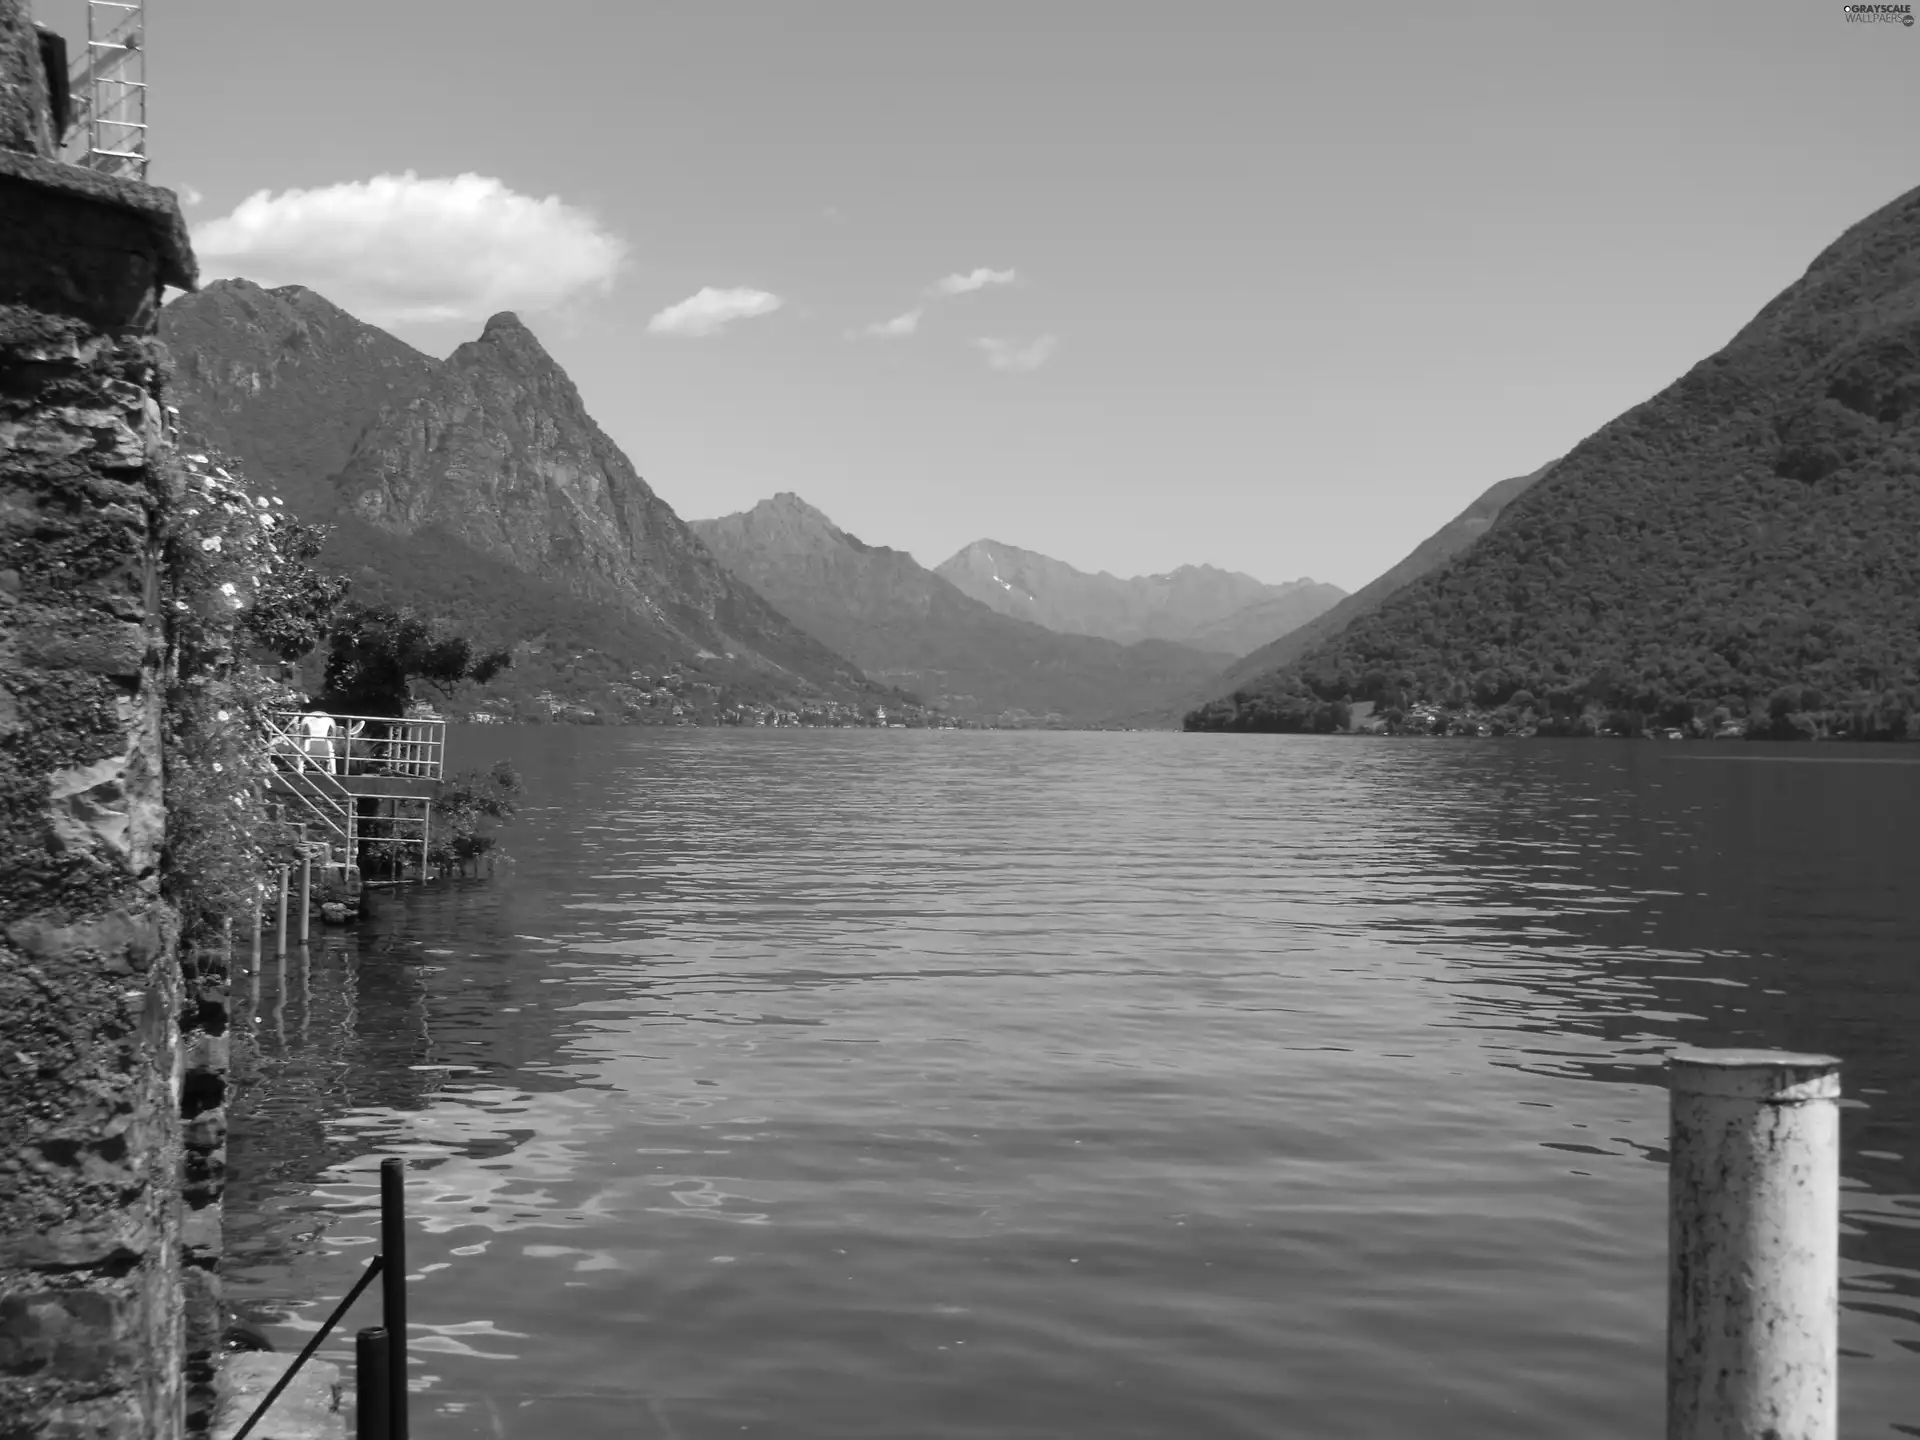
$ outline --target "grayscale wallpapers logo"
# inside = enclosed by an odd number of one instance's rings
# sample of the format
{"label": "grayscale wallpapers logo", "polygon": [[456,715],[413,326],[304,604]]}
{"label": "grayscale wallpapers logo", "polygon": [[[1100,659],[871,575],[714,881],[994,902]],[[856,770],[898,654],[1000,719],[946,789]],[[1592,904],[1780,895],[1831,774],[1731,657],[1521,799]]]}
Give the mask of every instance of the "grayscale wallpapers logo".
{"label": "grayscale wallpapers logo", "polygon": [[1915,23],[1912,4],[1850,4],[1842,6],[1848,23],[1897,23],[1911,28]]}

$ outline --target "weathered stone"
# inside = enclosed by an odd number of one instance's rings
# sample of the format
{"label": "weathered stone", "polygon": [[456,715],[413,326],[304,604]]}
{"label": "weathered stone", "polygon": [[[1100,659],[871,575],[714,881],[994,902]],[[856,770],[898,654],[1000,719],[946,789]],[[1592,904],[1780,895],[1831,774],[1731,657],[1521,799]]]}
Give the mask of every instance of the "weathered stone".
{"label": "weathered stone", "polygon": [[[328,1362],[310,1360],[295,1376],[251,1435],[264,1440],[343,1440],[346,1433],[339,1368]],[[223,1361],[217,1379],[220,1394],[211,1431],[211,1440],[231,1440],[267,1393],[291,1365],[296,1356],[265,1352],[240,1352]]]}
{"label": "weathered stone", "polygon": [[0,1298],[0,1374],[76,1380],[93,1385],[110,1379],[113,1371],[139,1362],[145,1350],[145,1338],[139,1333],[140,1297],[134,1286],[122,1285],[114,1287],[62,1288],[16,1293]]}
{"label": "weathered stone", "polygon": [[158,396],[163,352],[150,334],[163,282],[192,286],[192,264],[176,202],[166,192],[53,160],[46,69],[22,0],[0,0],[0,677],[0,1168],[0,1435],[7,1440],[179,1440],[184,1419],[180,1222],[181,977],[172,914],[159,897],[159,859],[165,823],[160,715],[165,684],[157,541],[172,501],[157,466],[166,435]]}
{"label": "weathered stone", "polygon": [[187,1264],[181,1272],[181,1303],[184,1322],[184,1347],[187,1355],[210,1354],[219,1346],[221,1324],[221,1305],[218,1278],[211,1265]]}
{"label": "weathered stone", "polygon": [[165,952],[168,928],[167,917],[152,909],[135,910],[121,909],[82,922],[66,923],[37,917],[21,920],[7,927],[6,939],[36,961],[56,957],[86,956],[97,961],[108,974],[145,974],[154,959]]}
{"label": "weathered stone", "polygon": [[185,1035],[183,1043],[184,1065],[189,1075],[210,1073],[224,1075],[230,1067],[230,1041],[227,1036],[211,1034],[204,1031],[195,1031]]}
{"label": "weathered stone", "polygon": [[188,1209],[183,1214],[180,1241],[184,1257],[191,1264],[199,1264],[217,1259],[221,1251],[223,1239],[223,1217],[221,1208],[216,1204],[196,1209]]}
{"label": "weathered stone", "polygon": [[104,1267],[146,1255],[153,1245],[155,1231],[152,1216],[140,1211],[115,1211],[93,1217],[87,1222],[51,1230],[0,1237],[0,1271],[30,1268],[53,1270],[86,1267]]}
{"label": "weathered stone", "polygon": [[183,1123],[182,1134],[183,1143],[189,1151],[210,1151],[224,1147],[227,1138],[228,1122],[224,1106],[201,1114]]}

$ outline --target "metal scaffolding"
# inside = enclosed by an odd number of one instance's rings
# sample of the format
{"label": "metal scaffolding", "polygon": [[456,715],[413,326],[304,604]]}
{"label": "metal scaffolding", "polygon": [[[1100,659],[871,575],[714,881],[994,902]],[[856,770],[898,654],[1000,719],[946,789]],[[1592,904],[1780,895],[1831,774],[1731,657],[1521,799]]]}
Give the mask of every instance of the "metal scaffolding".
{"label": "metal scaffolding", "polygon": [[145,182],[148,162],[147,149],[144,0],[88,0],[88,41],[86,54],[73,71],[71,85],[74,122],[67,141],[67,159],[88,168]]}

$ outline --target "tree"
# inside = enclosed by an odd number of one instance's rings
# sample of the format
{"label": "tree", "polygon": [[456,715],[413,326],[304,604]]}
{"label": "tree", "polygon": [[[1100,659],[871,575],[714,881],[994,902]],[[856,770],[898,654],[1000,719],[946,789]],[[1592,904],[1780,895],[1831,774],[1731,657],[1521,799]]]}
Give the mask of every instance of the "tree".
{"label": "tree", "polygon": [[309,655],[326,635],[350,584],[346,579],[321,573],[311,567],[329,536],[328,528],[306,525],[281,512],[259,517],[263,523],[271,522],[273,547],[279,562],[262,570],[255,580],[255,599],[243,616],[247,638],[287,663]]}
{"label": "tree", "polygon": [[356,604],[345,607],[332,626],[322,703],[341,713],[400,717],[415,698],[413,687],[419,681],[449,699],[461,683],[485,684],[511,664],[511,652],[502,649],[476,655],[474,643],[408,611]]}

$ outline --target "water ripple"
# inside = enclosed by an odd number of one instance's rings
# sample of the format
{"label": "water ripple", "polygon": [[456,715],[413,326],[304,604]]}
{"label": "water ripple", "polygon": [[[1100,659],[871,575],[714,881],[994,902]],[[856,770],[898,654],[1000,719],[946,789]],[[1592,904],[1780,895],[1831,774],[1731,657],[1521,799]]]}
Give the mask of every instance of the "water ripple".
{"label": "water ripple", "polygon": [[530,799],[498,879],[404,894],[364,931],[252,976],[254,1024],[239,1037],[228,1289],[260,1317],[309,1333],[371,1253],[378,1160],[408,1158],[420,1440],[478,1435],[885,1437],[1615,1436],[1658,1429],[1664,1365],[1665,1054],[1677,1044],[1777,1044],[1846,1057],[1843,1393],[1849,1435],[1915,1433],[1920,1356],[1920,1069],[1907,1044],[1920,1015],[1909,959],[1920,916],[1906,839],[1920,790],[1913,767],[1676,764],[1648,745],[1373,744],[1281,737],[640,732],[490,728],[456,736],[476,763],[507,755],[529,775]]}

